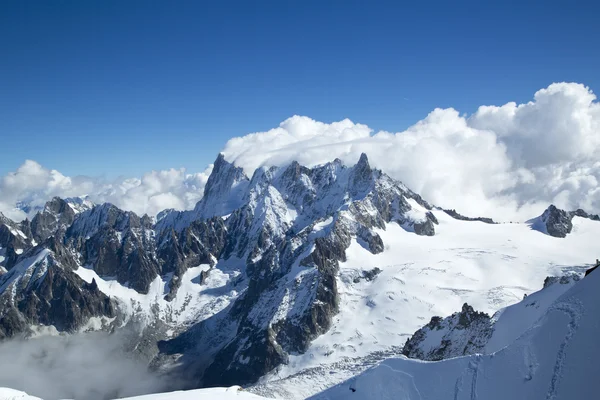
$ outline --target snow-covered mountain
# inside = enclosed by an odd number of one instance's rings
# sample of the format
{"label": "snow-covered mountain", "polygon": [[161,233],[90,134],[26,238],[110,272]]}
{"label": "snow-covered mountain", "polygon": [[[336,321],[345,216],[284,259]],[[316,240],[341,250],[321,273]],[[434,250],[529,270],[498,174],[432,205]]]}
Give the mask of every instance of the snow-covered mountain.
{"label": "snow-covered mountain", "polygon": [[505,309],[494,323],[494,332],[485,353],[459,357],[437,362],[426,362],[404,358],[391,358],[355,377],[310,398],[317,400],[352,399],[445,399],[451,397],[455,399],[569,399],[586,399],[597,398],[600,382],[595,377],[599,365],[600,349],[595,343],[600,329],[600,322],[597,317],[600,307],[599,294],[600,274],[593,273],[577,283],[570,282],[556,283],[513,306]]}
{"label": "snow-covered mountain", "polygon": [[[597,256],[595,239],[600,233],[599,219],[580,212],[568,213],[569,234],[559,238],[552,235],[553,209],[528,224],[500,224],[483,217],[472,218],[432,206],[401,183],[370,167],[366,154],[361,156],[357,164],[348,168],[338,160],[309,169],[295,162],[283,167],[259,168],[251,178],[221,155],[216,160],[201,201],[190,211],[165,210],[155,219],[124,211],[110,204],[94,205],[82,199],[53,199],[30,220],[17,224],[0,215],[0,265],[6,272],[0,275],[0,338],[36,334],[41,326],[68,333],[102,329],[115,330],[133,326],[140,331],[135,353],[162,370],[183,377],[195,387],[259,384],[252,387],[255,393],[302,399],[360,372],[387,357],[401,354],[406,340],[435,315],[449,315],[466,303],[490,315],[541,288],[545,276],[583,272]],[[313,377],[310,387],[294,384]]]}

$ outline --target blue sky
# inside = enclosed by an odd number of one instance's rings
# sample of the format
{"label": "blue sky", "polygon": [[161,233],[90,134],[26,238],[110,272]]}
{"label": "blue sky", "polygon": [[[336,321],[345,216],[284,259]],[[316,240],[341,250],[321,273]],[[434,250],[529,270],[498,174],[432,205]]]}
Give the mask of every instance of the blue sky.
{"label": "blue sky", "polygon": [[593,2],[473,2],[402,2],[310,1],[304,2],[100,1],[4,1],[0,5],[0,175],[17,168],[27,158],[68,175],[138,175],[152,169],[186,167],[193,171],[204,170],[229,138],[274,127],[294,113],[327,122],[348,118],[379,130],[401,131],[437,107],[451,107],[470,114],[480,105],[530,101],[534,92],[556,81],[577,81],[600,91],[597,17],[600,10]]}

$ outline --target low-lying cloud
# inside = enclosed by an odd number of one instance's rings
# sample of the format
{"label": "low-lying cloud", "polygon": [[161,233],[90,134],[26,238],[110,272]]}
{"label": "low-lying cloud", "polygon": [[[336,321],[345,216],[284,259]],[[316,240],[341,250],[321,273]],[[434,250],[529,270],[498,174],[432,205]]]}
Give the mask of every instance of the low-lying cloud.
{"label": "low-lying cloud", "polygon": [[47,400],[60,399],[95,400],[111,399],[158,392],[172,388],[166,380],[148,370],[146,363],[135,358],[131,353],[126,351],[125,333],[110,334],[103,332],[95,332],[68,336],[48,336],[26,340],[11,340],[0,343],[0,387],[10,387]]}
{"label": "low-lying cloud", "polygon": [[[261,165],[282,165],[294,160],[306,165],[315,165],[339,158],[349,165],[355,163],[363,151],[368,154],[371,164],[403,182],[435,205],[456,209],[465,214],[490,216],[504,220],[514,219],[521,220],[537,215],[551,203],[566,209],[583,208],[592,212],[600,212],[600,156],[600,106],[591,89],[576,83],[556,83],[535,93],[532,101],[524,104],[508,103],[501,106],[481,106],[473,115],[463,115],[454,109],[435,109],[424,119],[402,132],[373,132],[368,126],[347,120],[327,124],[302,116],[291,117],[272,130],[234,138],[228,141],[223,150],[227,159],[241,166],[250,174]],[[120,207],[140,213],[155,214],[163,208],[190,209],[200,199],[209,171],[192,174],[183,170],[153,171],[138,179],[124,179],[114,182],[106,182],[84,177],[66,177],[58,172],[46,170],[33,161],[27,161],[17,171],[0,178],[0,211],[15,217],[23,218],[25,213],[13,210],[18,201],[42,203],[54,195],[71,196],[86,194],[95,202],[109,201]]]}
{"label": "low-lying cloud", "polygon": [[[65,197],[87,196],[90,200],[96,203],[110,202],[123,209],[133,211],[141,215],[145,213],[155,215],[164,209],[171,208],[181,210],[193,208],[202,195],[204,186],[212,168],[210,165],[205,171],[197,173],[189,173],[184,169],[174,169],[148,172],[140,178],[120,178],[112,181],[84,176],[68,177],[55,170],[47,170],[33,160],[28,160],[15,171],[0,178],[0,212],[15,220],[22,220],[41,207],[54,196]],[[23,210],[22,204],[28,206]]]}

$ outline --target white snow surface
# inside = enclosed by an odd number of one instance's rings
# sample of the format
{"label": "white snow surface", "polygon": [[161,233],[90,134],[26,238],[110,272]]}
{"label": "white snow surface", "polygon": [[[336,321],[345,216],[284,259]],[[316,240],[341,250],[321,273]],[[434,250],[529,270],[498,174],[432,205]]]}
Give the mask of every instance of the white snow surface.
{"label": "white snow surface", "polygon": [[229,388],[213,388],[163,393],[140,396],[128,398],[122,400],[204,400],[241,400],[264,399],[264,398],[245,391],[240,386],[234,386]]}
{"label": "white snow surface", "polygon": [[[355,241],[347,251],[347,262],[342,263],[338,280],[338,290],[340,294],[340,310],[328,332],[314,340],[306,353],[290,356],[289,364],[282,366],[260,382],[273,390],[269,394],[285,397],[301,398],[349,377],[337,367],[377,354],[399,352],[407,339],[434,316],[446,316],[460,310],[464,302],[491,315],[502,308],[520,301],[525,294],[530,294],[540,289],[547,275],[563,275],[567,272],[583,272],[598,255],[597,239],[600,235],[600,222],[575,217],[573,232],[565,238],[557,238],[540,233],[526,224],[487,224],[482,222],[456,220],[441,211],[433,210],[434,214],[439,221],[434,237],[419,236],[409,232],[394,223],[388,224],[385,230],[377,230],[385,246],[384,252],[376,255],[372,254]],[[288,380],[301,380],[302,372],[315,369],[336,370],[329,375],[318,378],[322,383],[291,393],[287,390]],[[382,270],[373,281],[353,281],[365,271],[377,267]],[[496,338],[490,344],[495,350],[507,344]],[[535,312],[527,311],[530,315],[525,324],[536,317]],[[519,327],[514,327],[512,335],[520,334]]]}
{"label": "white snow surface", "polygon": [[8,388],[4,388],[0,387],[0,400],[41,400],[41,399],[37,397],[31,396],[24,392]]}
{"label": "white snow surface", "polygon": [[[489,355],[475,355],[450,359],[438,362],[426,362],[402,358],[390,358],[354,378],[314,396],[312,400],[359,399],[403,399],[407,400],[426,399],[435,400],[453,398],[458,400],[467,399],[505,400],[510,399],[595,399],[600,389],[600,380],[596,378],[600,356],[600,347],[596,343],[600,326],[600,320],[596,317],[600,311],[600,273],[592,273],[558,297],[536,323],[509,346]],[[514,313],[497,322],[508,325],[519,322],[519,316]]]}
{"label": "white snow surface", "polygon": [[[100,277],[90,268],[79,268],[74,272],[89,284],[94,278],[99,289],[107,295],[118,300],[125,314],[130,317],[135,317],[142,321],[151,322],[155,318],[159,318],[163,321],[179,329],[183,329],[189,324],[197,322],[216,314],[228,305],[232,299],[237,297],[238,291],[230,287],[229,282],[233,278],[240,274],[238,270],[227,268],[233,263],[219,263],[214,269],[205,264],[190,268],[182,276],[181,285],[175,298],[171,301],[167,301],[163,298],[168,292],[169,281],[158,277],[151,284],[148,294],[142,294],[113,280]],[[200,285],[198,281],[201,272],[211,270],[204,284]]]}
{"label": "white snow surface", "polygon": [[[237,385],[229,388],[214,388],[171,392],[146,395],[124,398],[121,400],[212,400],[242,400],[265,399],[265,398],[247,392]],[[0,400],[43,400],[39,398],[29,395],[24,392],[7,388],[0,388]]]}

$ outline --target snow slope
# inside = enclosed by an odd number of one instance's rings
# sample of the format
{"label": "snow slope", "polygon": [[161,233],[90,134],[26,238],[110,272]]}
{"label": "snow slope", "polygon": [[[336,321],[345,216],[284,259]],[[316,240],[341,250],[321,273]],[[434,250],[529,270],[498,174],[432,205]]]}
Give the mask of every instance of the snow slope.
{"label": "snow slope", "polygon": [[[524,224],[487,224],[482,222],[457,220],[438,210],[433,210],[439,222],[434,237],[417,236],[393,223],[387,225],[385,230],[377,230],[385,245],[385,251],[374,256],[355,241],[347,251],[348,261],[342,264],[338,280],[340,296],[340,312],[335,318],[332,328],[314,341],[306,353],[291,356],[289,362],[265,378],[254,390],[260,394],[285,398],[303,398],[364,370],[383,358],[398,355],[407,338],[429,321],[432,316],[447,316],[460,309],[465,301],[477,310],[492,314],[502,308],[520,301],[524,296],[540,289],[547,275],[561,275],[567,272],[583,272],[597,256],[596,238],[600,236],[600,223],[575,216],[573,232],[565,238],[557,238],[543,234]],[[364,271],[380,268],[380,273],[371,281],[360,279]],[[506,344],[493,340],[490,346],[501,347]],[[309,375],[311,382],[304,384]]]}
{"label": "snow slope", "polygon": [[[123,400],[248,400],[265,399],[244,391],[238,386],[228,388],[215,388],[184,391],[180,391],[139,396],[127,398],[123,398]],[[24,392],[6,388],[0,388],[0,400],[42,400],[40,398],[28,395]]]}
{"label": "snow slope", "polygon": [[174,392],[154,394],[127,398],[122,399],[124,400],[250,400],[263,399],[265,398],[246,392],[238,386],[234,386],[229,388],[214,388]]}
{"label": "snow slope", "polygon": [[37,397],[31,396],[24,392],[12,389],[6,388],[1,388],[0,386],[0,400],[41,400],[41,399]]}
{"label": "snow slope", "polygon": [[[100,291],[114,299],[118,300],[124,315],[130,318],[134,317],[143,322],[148,323],[157,318],[174,328],[171,333],[176,329],[181,330],[191,323],[200,321],[221,311],[238,295],[239,287],[234,289],[230,282],[239,275],[239,270],[229,268],[233,262],[222,262],[218,267],[211,269],[209,265],[200,265],[196,267],[189,268],[183,275],[180,288],[172,301],[165,300],[165,294],[169,292],[168,282],[157,276],[153,281],[147,294],[143,294],[120,284],[116,281],[100,277],[95,271],[89,268],[79,268],[74,272],[85,281],[89,283],[95,280]],[[198,282],[201,272],[211,270],[202,286]]]}
{"label": "snow slope", "polygon": [[[317,400],[352,399],[447,399],[451,397],[458,400],[469,399],[503,400],[508,399],[596,399],[600,389],[600,380],[596,379],[600,356],[600,348],[596,342],[600,326],[600,321],[597,316],[600,311],[600,274],[592,273],[563,294],[548,308],[546,313],[528,330],[510,345],[497,352],[487,355],[475,355],[450,359],[438,362],[426,362],[402,358],[392,358],[365,372],[312,398]],[[506,316],[501,324],[519,323],[519,319]]]}

